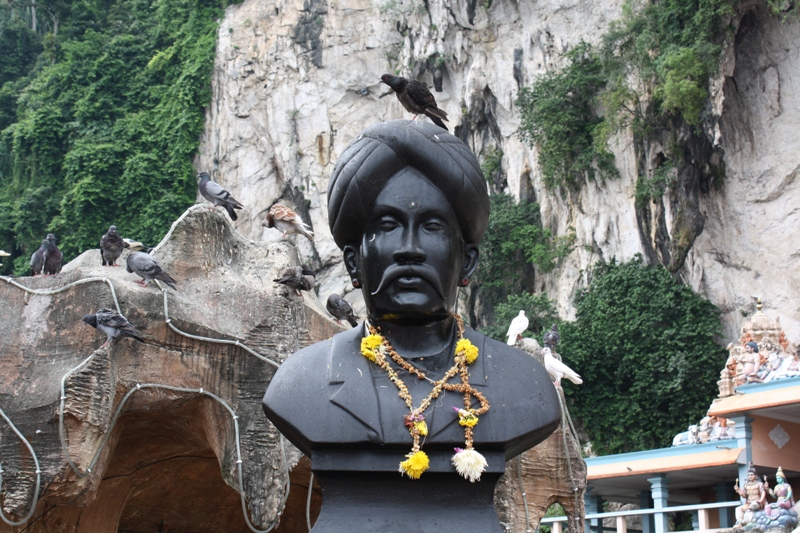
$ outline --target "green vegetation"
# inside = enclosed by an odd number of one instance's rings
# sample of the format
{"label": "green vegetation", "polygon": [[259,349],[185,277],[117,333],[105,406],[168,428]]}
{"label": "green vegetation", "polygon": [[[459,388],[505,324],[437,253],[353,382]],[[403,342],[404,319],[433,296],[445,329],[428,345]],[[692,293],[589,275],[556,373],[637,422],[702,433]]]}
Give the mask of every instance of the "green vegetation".
{"label": "green vegetation", "polygon": [[[732,0],[661,0],[651,3],[642,3],[632,0],[627,0],[621,20],[614,24],[604,38],[600,54],[608,84],[608,92],[603,99],[612,123],[617,126],[631,124],[638,128],[659,127],[661,120],[679,118],[691,125],[698,125],[708,98],[708,82],[718,68],[722,41],[728,31],[724,17],[732,12]],[[646,108],[642,108],[648,97],[653,99]]]}
{"label": "green vegetation", "polygon": [[[661,132],[677,131],[685,125],[695,129],[700,124],[709,100],[709,81],[717,72],[724,38],[733,30],[727,26],[726,17],[733,12],[733,0],[658,0],[650,2],[626,0],[621,19],[610,26],[597,49],[582,42],[567,53],[567,64],[562,70],[541,75],[529,88],[521,89],[518,101],[522,121],[519,132],[522,139],[531,146],[538,145],[539,161],[545,184],[550,188],[565,185],[578,186],[586,179],[615,177],[613,155],[608,151],[607,142],[619,129],[632,128],[636,144]],[[769,8],[776,12],[777,0],[765,0]],[[682,155],[681,146],[673,146],[671,152]]]}
{"label": "green vegetation", "polygon": [[211,96],[209,80],[214,60],[218,22],[223,7],[218,0],[77,0],[59,5],[57,24],[36,26],[44,35],[34,32],[30,21],[20,26],[20,15],[26,8],[7,2],[0,14],[0,43],[14,51],[14,59],[0,61],[0,248],[15,250],[14,272],[25,273],[30,255],[49,231],[56,234],[67,261],[86,248],[95,247],[110,224],[116,224],[122,234],[155,244],[168,230],[172,221],[195,200],[196,188],[192,159],[197,151],[205,110]]}
{"label": "green vegetation", "polygon": [[493,322],[482,330],[483,333],[495,339],[505,341],[508,328],[512,320],[518,316],[520,310],[524,310],[529,322],[528,329],[524,332],[523,337],[535,337],[541,345],[543,341],[543,334],[551,328],[552,324],[560,322],[554,302],[543,293],[535,294],[524,291],[517,294],[507,294],[505,302],[498,303],[494,309]]}
{"label": "green vegetation", "polygon": [[481,258],[474,280],[483,308],[489,311],[482,314],[494,317],[480,329],[492,337],[503,339],[510,319],[517,315],[520,309],[524,309],[531,320],[530,333],[540,333],[543,327],[548,330],[556,315],[553,304],[543,295],[533,295],[534,266],[547,273],[556,267],[561,258],[569,254],[574,245],[574,233],[564,237],[554,237],[550,231],[542,227],[538,204],[524,201],[517,204],[510,195],[494,194],[490,196],[491,210],[487,232],[481,244]]}
{"label": "green vegetation", "polygon": [[673,436],[704,416],[716,392],[715,382],[726,358],[725,350],[713,340],[721,331],[719,310],[711,303],[675,281],[663,267],[646,267],[639,256],[624,265],[613,262],[596,266],[592,273],[591,285],[576,299],[577,321],[560,324],[561,340],[559,350],[566,362],[582,376],[584,383],[579,387],[565,386],[565,393],[572,399],[570,409],[589,436],[595,450],[601,454],[620,453],[669,446]]}
{"label": "green vegetation", "polygon": [[595,112],[597,93],[605,87],[606,82],[601,63],[587,43],[581,43],[567,53],[568,64],[563,70],[542,75],[530,88],[521,89],[517,102],[521,117],[519,133],[524,142],[532,146],[537,142],[539,146],[539,165],[542,171],[544,183],[549,188],[565,185],[576,187],[586,178],[593,179],[597,173],[604,178],[617,176],[618,172],[613,163],[613,156],[606,147],[606,138],[602,136],[604,121]]}

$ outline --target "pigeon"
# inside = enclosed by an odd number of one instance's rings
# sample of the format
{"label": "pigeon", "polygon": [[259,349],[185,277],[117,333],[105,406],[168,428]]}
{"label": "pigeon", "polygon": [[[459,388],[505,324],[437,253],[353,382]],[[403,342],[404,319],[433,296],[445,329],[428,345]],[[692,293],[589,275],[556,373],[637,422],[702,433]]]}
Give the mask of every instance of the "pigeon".
{"label": "pigeon", "polygon": [[30,262],[31,276],[35,276],[43,273],[44,263],[44,255],[46,251],[47,245],[47,241],[43,240],[39,248],[32,254]]}
{"label": "pigeon", "polygon": [[[0,257],[8,257],[12,254],[10,254],[2,250],[0,250]],[[0,265],[1,266],[2,266],[1,262]]]}
{"label": "pigeon", "polygon": [[543,340],[545,345],[552,350],[555,350],[555,346],[557,345],[560,340],[560,336],[558,331],[557,324],[553,324],[550,330],[545,333]]}
{"label": "pigeon", "polygon": [[343,319],[347,320],[351,326],[355,327],[358,325],[358,321],[350,304],[344,299],[334,292],[327,298],[326,308],[330,314],[336,318],[338,323]]}
{"label": "pigeon", "polygon": [[117,266],[116,261],[120,256],[124,248],[128,248],[129,244],[122,239],[118,233],[115,225],[111,225],[106,234],[104,234],[100,241],[100,246],[102,262],[102,266]]}
{"label": "pigeon", "polygon": [[114,338],[127,337],[133,338],[142,343],[141,334],[134,325],[130,323],[126,317],[108,308],[102,308],[95,314],[88,314],[83,317],[83,322],[101,331],[107,335],[107,339],[101,348],[110,343]]}
{"label": "pigeon", "polygon": [[315,275],[305,263],[299,266],[287,268],[283,273],[281,278],[273,279],[274,282],[283,284],[293,289],[296,294],[301,295],[300,291],[304,290],[308,291],[313,289],[315,281]]}
{"label": "pigeon", "polygon": [[240,202],[233,198],[231,194],[217,183],[210,180],[209,174],[203,171],[198,174],[199,181],[198,186],[199,191],[202,196],[216,206],[223,206],[233,221],[237,221],[237,215],[233,209],[240,209],[244,207]]}
{"label": "pigeon", "polygon": [[126,248],[129,248],[131,252],[138,251],[142,251],[149,254],[155,248],[147,246],[140,242],[133,239],[127,238],[122,239],[127,244]]}
{"label": "pigeon", "polygon": [[148,254],[143,252],[133,252],[127,258],[127,272],[135,273],[144,279],[135,281],[144,288],[153,279],[162,281],[175,290],[177,290],[175,285],[177,282],[165,272],[156,260]]}
{"label": "pigeon", "polygon": [[397,98],[404,108],[415,115],[424,114],[430,118],[437,126],[449,131],[442,121],[448,121],[446,112],[438,108],[434,97],[425,84],[415,80],[411,80],[401,77],[388,74],[381,75],[381,81],[391,87],[396,94]]}
{"label": "pigeon", "polygon": [[565,377],[570,381],[577,385],[583,384],[583,382],[579,375],[552,354],[550,348],[546,347],[542,349],[544,356],[544,363],[546,369],[552,378],[556,386],[560,387],[561,378]]}
{"label": "pigeon", "polygon": [[60,273],[62,267],[63,255],[56,245],[56,237],[51,232],[41,244],[46,247],[43,256],[44,260],[43,275],[54,275]]}
{"label": "pigeon", "polygon": [[278,229],[283,232],[284,239],[289,234],[295,233],[304,235],[313,242],[313,232],[309,231],[309,226],[305,224],[296,212],[286,206],[279,204],[275,204],[269,210],[266,217],[260,224],[265,227]]}
{"label": "pigeon", "polygon": [[527,328],[529,324],[529,319],[525,316],[525,312],[522,309],[517,316],[510,323],[507,333],[507,344],[513,346],[521,335]]}

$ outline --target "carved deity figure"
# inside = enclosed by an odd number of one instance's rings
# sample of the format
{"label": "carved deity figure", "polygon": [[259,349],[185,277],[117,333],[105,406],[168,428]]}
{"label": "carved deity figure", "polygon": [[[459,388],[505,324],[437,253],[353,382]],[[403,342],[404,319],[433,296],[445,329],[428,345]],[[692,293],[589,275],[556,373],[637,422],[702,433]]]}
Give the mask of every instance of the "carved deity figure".
{"label": "carved deity figure", "polygon": [[737,525],[744,525],[752,520],[754,513],[763,509],[766,503],[766,491],[765,484],[758,480],[757,473],[752,464],[748,469],[747,476],[747,480],[742,487],[740,487],[738,477],[734,486],[734,490],[746,501],[735,509]]}
{"label": "carved deity figure", "polygon": [[505,469],[505,462],[545,439],[561,421],[557,395],[545,369],[530,355],[465,327],[454,312],[459,288],[467,286],[478,264],[478,244],[488,224],[489,198],[478,160],[460,140],[430,123],[395,121],[371,126],[350,143],[337,162],[328,189],[329,225],[335,242],[343,251],[345,266],[355,288],[362,289],[368,316],[363,324],[291,355],[276,373],[262,401],[266,415],[286,437],[311,459],[312,469],[323,488],[323,505],[313,533],[457,533],[502,533],[493,505],[494,486]]}
{"label": "carved deity figure", "polygon": [[776,485],[774,489],[770,488],[765,481],[767,491],[771,497],[776,498],[777,502],[769,503],[764,510],[771,519],[777,519],[780,515],[794,506],[792,487],[786,482],[784,473],[779,466],[776,476]]}

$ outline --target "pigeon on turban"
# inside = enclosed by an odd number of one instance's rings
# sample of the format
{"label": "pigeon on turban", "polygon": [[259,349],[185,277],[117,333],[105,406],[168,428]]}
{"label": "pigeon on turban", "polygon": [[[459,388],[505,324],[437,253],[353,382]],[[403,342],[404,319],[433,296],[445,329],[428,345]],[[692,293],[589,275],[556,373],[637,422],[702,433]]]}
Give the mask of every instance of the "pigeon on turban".
{"label": "pigeon on turban", "polygon": [[349,144],[337,161],[328,187],[328,202],[329,224],[334,240],[340,248],[360,240],[377,197],[392,177],[408,166],[420,171],[449,201],[457,218],[464,241],[470,244],[478,244],[487,228],[489,212],[489,200],[487,186],[476,157],[462,141],[433,124],[404,120],[377,123],[366,129]]}

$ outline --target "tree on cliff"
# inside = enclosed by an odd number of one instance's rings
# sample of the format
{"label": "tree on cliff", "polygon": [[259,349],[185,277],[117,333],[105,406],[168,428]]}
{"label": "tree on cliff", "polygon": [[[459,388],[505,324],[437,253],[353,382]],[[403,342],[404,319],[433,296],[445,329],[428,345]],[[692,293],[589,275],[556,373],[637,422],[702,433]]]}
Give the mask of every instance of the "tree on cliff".
{"label": "tree on cliff", "polygon": [[620,453],[669,446],[673,436],[704,416],[717,391],[715,383],[726,359],[725,350],[714,341],[721,330],[718,308],[673,279],[662,266],[644,266],[640,255],[627,263],[619,264],[614,261],[597,265],[592,272],[592,282],[576,299],[577,317],[575,322],[561,323],[559,350],[565,361],[583,377],[585,383],[578,387],[567,385],[564,392],[571,400],[569,408],[587,433],[596,451],[601,454]]}
{"label": "tree on cliff", "polygon": [[[25,273],[31,253],[47,232],[55,233],[67,260],[86,248],[94,247],[110,224],[116,224],[122,234],[147,242],[159,242],[175,218],[194,202],[197,192],[192,160],[197,151],[206,108],[211,98],[210,78],[215,55],[218,26],[226,3],[215,0],[113,0],[106,2],[43,2],[28,26],[18,23],[13,1],[0,12],[0,49],[11,51],[8,60],[0,59],[0,248],[13,252],[15,273]],[[57,7],[59,19],[45,23]],[[3,270],[10,272],[11,260]]]}

